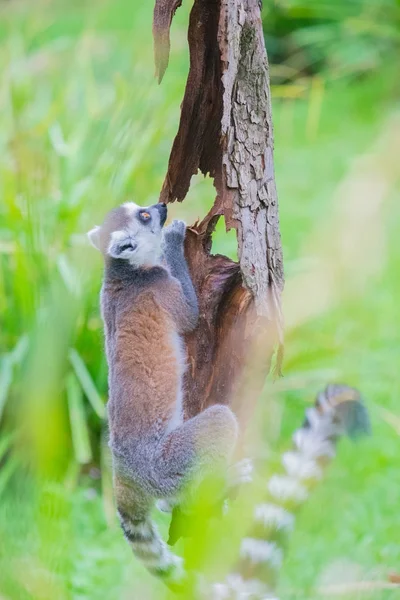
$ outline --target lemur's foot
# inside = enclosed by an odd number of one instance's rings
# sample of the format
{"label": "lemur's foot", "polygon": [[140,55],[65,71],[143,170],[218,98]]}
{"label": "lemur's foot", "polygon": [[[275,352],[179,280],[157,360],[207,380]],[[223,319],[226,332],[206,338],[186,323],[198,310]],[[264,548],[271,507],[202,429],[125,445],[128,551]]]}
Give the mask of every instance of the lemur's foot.
{"label": "lemur's foot", "polygon": [[[226,498],[231,500],[235,498],[243,485],[252,483],[253,479],[253,460],[245,458],[230,466],[228,470],[227,476],[221,488],[221,497],[208,507],[210,517],[218,517],[229,512],[229,503]],[[196,515],[189,510],[185,512],[185,507],[169,498],[168,500],[157,501],[157,508],[165,512],[172,512],[172,517],[170,525],[168,544],[173,545],[178,541],[180,537],[190,537],[191,533],[190,523]]]}
{"label": "lemur's foot", "polygon": [[173,510],[175,506],[175,502],[173,500],[169,499],[161,499],[156,502],[156,508],[161,512],[168,513],[172,513]]}
{"label": "lemur's foot", "polygon": [[190,577],[185,568],[183,559],[178,556],[173,556],[173,560],[165,567],[165,576],[164,581],[168,588],[176,594],[179,594],[184,592],[188,585],[190,580]]}
{"label": "lemur's foot", "polygon": [[244,484],[252,483],[253,479],[253,475],[254,467],[253,462],[250,458],[245,458],[232,465],[231,466],[228,471],[228,479],[227,484],[228,490],[235,489]]}
{"label": "lemur's foot", "polygon": [[250,458],[245,458],[230,466],[227,478],[227,488],[226,492],[228,499],[234,499],[243,485],[251,484],[253,480],[253,475],[254,467],[253,462]]}

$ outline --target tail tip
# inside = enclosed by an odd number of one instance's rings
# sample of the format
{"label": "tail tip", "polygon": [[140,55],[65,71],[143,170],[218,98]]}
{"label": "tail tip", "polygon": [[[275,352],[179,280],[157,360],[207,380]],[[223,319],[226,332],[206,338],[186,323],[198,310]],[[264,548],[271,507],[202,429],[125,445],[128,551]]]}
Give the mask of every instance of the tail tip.
{"label": "tail tip", "polygon": [[327,386],[324,392],[324,396],[335,409],[338,417],[346,433],[350,438],[355,439],[364,436],[368,436],[372,434],[372,429],[369,415],[364,401],[359,391],[349,386],[341,384],[333,384]]}

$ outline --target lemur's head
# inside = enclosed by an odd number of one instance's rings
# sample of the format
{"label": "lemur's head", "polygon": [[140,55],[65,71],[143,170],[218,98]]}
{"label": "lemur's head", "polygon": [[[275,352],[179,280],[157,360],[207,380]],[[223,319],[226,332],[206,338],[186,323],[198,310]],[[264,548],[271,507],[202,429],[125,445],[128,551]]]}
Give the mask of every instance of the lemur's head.
{"label": "lemur's head", "polygon": [[151,266],[159,262],[161,254],[162,229],[167,217],[167,205],[160,203],[145,208],[137,205],[132,202],[128,202],[114,209],[108,213],[102,225],[96,227],[88,232],[89,239],[93,246],[102,252],[105,259],[109,257],[127,261],[134,266]]}

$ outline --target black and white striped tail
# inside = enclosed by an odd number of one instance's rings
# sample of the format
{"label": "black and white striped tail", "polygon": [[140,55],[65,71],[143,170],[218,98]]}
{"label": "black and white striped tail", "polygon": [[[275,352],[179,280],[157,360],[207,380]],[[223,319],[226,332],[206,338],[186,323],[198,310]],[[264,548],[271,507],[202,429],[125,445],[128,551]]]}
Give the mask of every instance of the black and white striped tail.
{"label": "black and white striped tail", "polygon": [[183,566],[183,559],[173,553],[162,539],[155,524],[148,518],[144,520],[140,520],[136,521],[122,511],[118,511],[118,515],[124,535],[131,547],[134,554],[140,561],[153,575],[162,580],[168,585],[172,587],[179,587],[185,581],[185,572]]}
{"label": "black and white striped tail", "polygon": [[215,584],[207,596],[209,600],[264,600],[276,598],[271,591],[274,587],[283,559],[283,547],[286,536],[294,528],[295,512],[307,499],[312,488],[323,476],[323,469],[335,455],[337,440],[344,435],[354,436],[370,433],[370,427],[368,414],[358,391],[345,385],[331,385],[318,395],[314,406],[306,411],[306,418],[302,427],[295,432],[293,439],[293,449],[282,455],[283,474],[275,475],[267,482],[267,493],[264,501],[255,507],[252,524],[248,536],[241,541],[240,558],[234,573],[230,575],[224,583]]}

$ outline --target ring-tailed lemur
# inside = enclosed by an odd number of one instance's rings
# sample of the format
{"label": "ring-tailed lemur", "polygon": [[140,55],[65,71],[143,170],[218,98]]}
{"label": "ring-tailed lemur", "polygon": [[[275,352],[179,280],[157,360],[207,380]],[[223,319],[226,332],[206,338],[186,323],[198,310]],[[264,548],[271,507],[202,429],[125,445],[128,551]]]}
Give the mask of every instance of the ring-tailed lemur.
{"label": "ring-tailed lemur", "polygon": [[[105,260],[105,275],[102,292],[102,310],[106,333],[106,346],[109,365],[110,400],[109,405],[110,443],[113,455],[114,483],[121,526],[134,552],[151,571],[171,584],[183,579],[182,561],[163,542],[150,518],[150,510],[157,497],[178,504],[189,480],[199,481],[207,474],[228,463],[236,442],[237,422],[231,410],[223,406],[212,407],[183,424],[181,419],[182,385],[184,358],[179,335],[196,327],[197,301],[183,254],[185,223],[176,221],[162,232],[167,210],[161,203],[145,209],[129,203],[112,211],[101,226],[89,232],[90,242],[103,253]],[[317,397],[316,408],[308,410],[305,425],[294,435],[294,451],[284,454],[283,461],[286,475],[272,477],[268,484],[268,497],[255,507],[253,525],[241,545],[240,559],[234,572],[222,583],[197,587],[197,596],[210,600],[241,599],[266,600],[269,596],[271,576],[281,563],[281,537],[292,528],[294,520],[293,508],[297,508],[306,500],[309,490],[322,473],[322,467],[334,456],[336,440],[344,433],[354,434],[368,429],[368,420],[358,392],[346,386],[330,386]],[[239,484],[248,477],[248,463],[239,474]]]}
{"label": "ring-tailed lemur", "polygon": [[156,499],[173,499],[174,503],[183,500],[189,483],[202,481],[207,475],[226,468],[234,451],[238,427],[236,417],[228,407],[220,405],[211,407],[188,421],[182,422],[182,383],[185,366],[185,354],[180,335],[194,329],[198,318],[198,304],[184,256],[183,247],[186,227],[182,221],[175,221],[163,230],[168,208],[163,204],[142,208],[133,203],[127,203],[109,212],[101,227],[95,227],[88,235],[92,243],[104,255],[105,271],[101,295],[102,315],[105,327],[106,349],[109,371],[109,395],[108,412],[115,496],[121,527],[135,554],[152,573],[162,578],[170,585],[183,579],[182,559],[175,555],[161,538],[149,514]]}
{"label": "ring-tailed lemur", "polygon": [[330,385],[317,396],[315,406],[307,410],[304,425],[294,433],[292,450],[283,454],[282,460],[284,473],[280,475],[274,475],[267,483],[266,495],[263,501],[255,506],[252,522],[247,535],[241,542],[239,561],[231,574],[224,582],[207,587],[198,595],[208,600],[264,600],[276,598],[272,591],[283,559],[283,544],[287,535],[293,529],[296,511],[307,500],[310,490],[323,475],[323,469],[334,456],[338,439],[345,434],[351,437],[371,432],[368,415],[358,391],[345,385]]}

